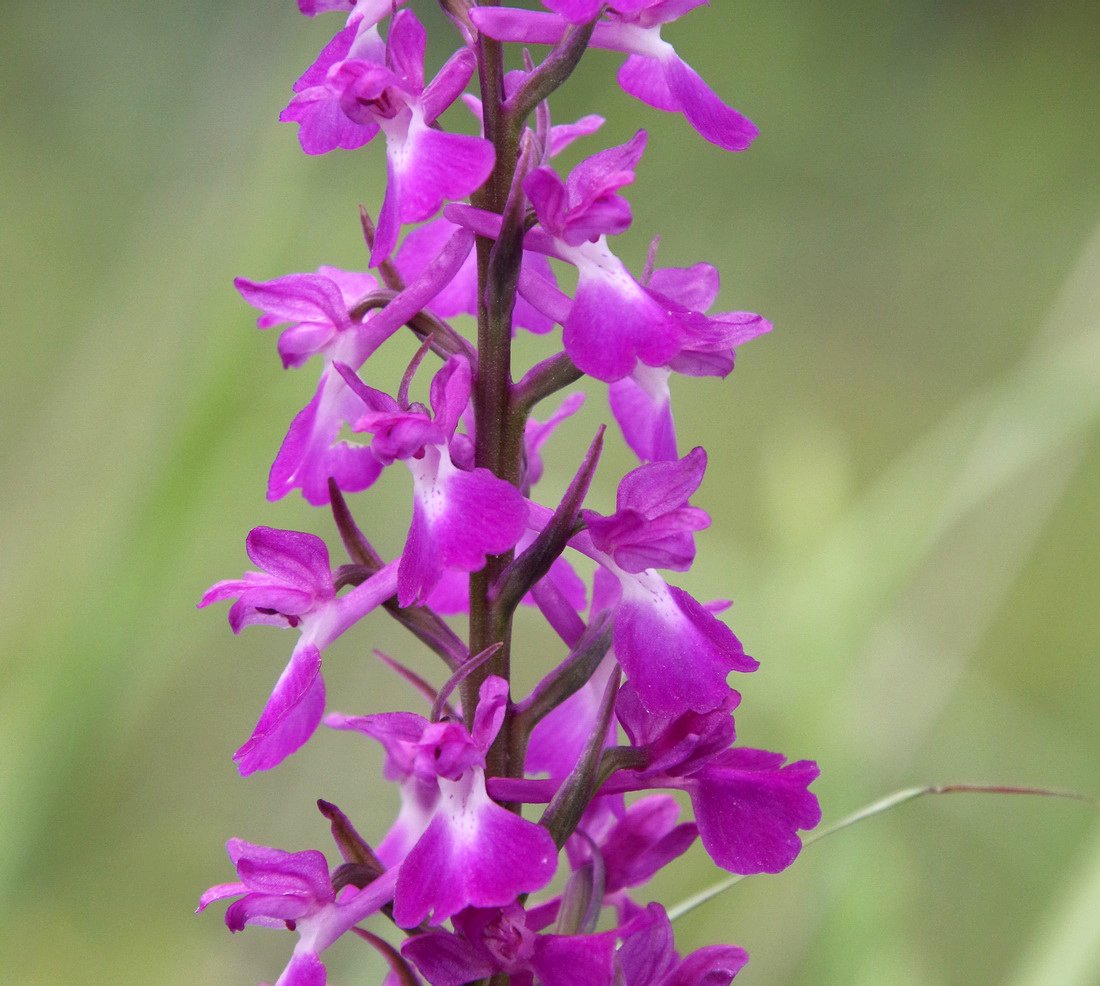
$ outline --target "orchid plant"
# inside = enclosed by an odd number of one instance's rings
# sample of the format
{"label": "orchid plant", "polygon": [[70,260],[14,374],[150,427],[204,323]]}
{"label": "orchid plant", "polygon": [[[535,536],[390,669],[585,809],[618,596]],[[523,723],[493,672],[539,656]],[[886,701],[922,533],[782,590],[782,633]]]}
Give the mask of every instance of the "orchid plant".
{"label": "orchid plant", "polygon": [[[297,82],[281,119],[295,123],[307,155],[384,140],[387,183],[376,221],[360,210],[370,258],[367,273],[330,268],[235,284],[264,329],[283,325],[277,348],[286,368],[317,358],[322,368],[315,396],[293,419],[269,472],[269,499],[294,493],[331,511],[347,561],[335,565],[329,545],[312,533],[256,527],[245,542],[254,570],[211,586],[199,606],[229,600],[232,631],[257,623],[297,629],[297,640],[253,730],[234,757],[241,775],[274,768],[309,741],[319,726],[360,734],[382,745],[385,778],[398,785],[402,808],[389,831],[362,836],[340,808],[321,801],[341,862],[334,867],[316,848],[294,853],[231,839],[227,848],[238,879],[206,890],[199,909],[227,897],[230,930],[253,924],[294,930],[299,937],[277,986],[326,986],[322,952],[343,935],[357,935],[382,953],[390,969],[386,984],[537,983],[552,986],[716,986],[730,982],[748,958],[740,947],[718,944],[679,956],[665,908],[638,897],[640,887],[699,840],[717,865],[732,874],[775,873],[790,865],[819,819],[814,763],[736,744],[734,713],[741,698],[726,679],[758,667],[719,615],[723,605],[698,601],[661,574],[688,570],[709,515],[693,502],[708,464],[702,447],[680,454],[670,402],[670,374],[726,377],[738,346],[771,328],[764,317],[743,311],[708,314],[720,287],[714,267],[658,268],[654,248],[638,277],[613,253],[609,239],[632,225],[625,195],[646,148],[646,133],[594,152],[562,178],[551,161],[564,147],[597,134],[602,118],[554,124],[548,101],[591,46],[626,54],[617,80],[627,92],[656,109],[681,114],[702,139],[734,152],[750,146],[756,126],[721,100],[661,36],[662,26],[688,14],[705,0],[544,0],[539,12],[463,0],[440,0],[458,47],[431,82],[424,74],[426,29],[403,0],[298,0],[303,15],[341,14],[347,21]],[[378,610],[386,610],[442,662],[434,684],[389,658],[424,696],[419,711],[330,712],[321,670],[325,647]],[[606,517],[584,505],[605,442],[603,427],[569,467],[575,475],[559,503],[539,502],[543,447],[583,398],[571,389],[586,376],[606,385],[611,415],[639,465],[620,479],[614,513]],[[355,498],[400,460],[412,474],[411,522],[401,554],[382,558],[359,528]],[[562,643],[530,694],[515,695],[509,669],[544,658],[512,636],[513,615],[521,604],[539,611]],[[513,365],[516,333],[549,334],[561,325],[560,352],[532,366]],[[370,357],[383,346],[405,349],[408,368],[393,390],[371,373]],[[461,98],[480,122],[476,135],[443,130],[439,118]],[[377,912],[393,925],[389,941],[359,925]],[[450,321],[463,314],[476,317],[477,341],[468,340]],[[577,269],[572,297],[557,285],[562,263]],[[523,45],[520,70],[504,71],[507,44]],[[683,820],[670,790],[690,798],[694,820]],[[428,385],[428,406],[409,397],[416,376]]]}

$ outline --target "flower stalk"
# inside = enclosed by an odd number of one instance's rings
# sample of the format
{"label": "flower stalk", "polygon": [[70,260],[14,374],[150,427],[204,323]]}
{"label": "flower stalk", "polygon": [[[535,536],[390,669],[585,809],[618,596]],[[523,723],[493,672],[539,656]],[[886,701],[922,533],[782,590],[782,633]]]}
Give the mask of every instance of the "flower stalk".
{"label": "flower stalk", "polygon": [[[699,838],[718,866],[735,873],[775,872],[790,864],[821,815],[812,791],[817,765],[736,744],[733,713],[741,699],[727,678],[757,667],[713,606],[699,602],[660,573],[688,571],[709,516],[692,502],[706,472],[706,452],[678,449],[668,383],[671,375],[724,377],[733,369],[735,348],[771,328],[762,316],[738,311],[707,314],[720,290],[714,267],[658,268],[652,252],[640,281],[615,255],[610,242],[633,222],[625,194],[646,149],[647,133],[593,152],[564,179],[552,159],[571,142],[593,138],[603,118],[556,124],[549,101],[592,47],[627,54],[618,79],[630,95],[683,117],[701,137],[731,151],[748,148],[756,127],[718,98],[660,36],[660,28],[696,6],[670,0],[544,0],[545,11],[445,0],[458,48],[431,82],[422,71],[427,33],[406,0],[298,0],[304,15],[345,14],[345,24],[298,81],[281,119],[295,124],[307,155],[384,144],[387,192],[376,210],[358,209],[371,267],[358,272],[330,268],[235,284],[264,329],[283,326],[277,348],[286,368],[321,363],[316,394],[293,420],[271,467],[268,498],[299,492],[310,504],[329,507],[346,561],[332,560],[326,541],[312,533],[256,527],[245,542],[255,569],[212,585],[199,605],[230,601],[231,628],[262,624],[297,631],[291,657],[236,759],[241,775],[275,768],[325,727],[382,745],[385,779],[399,787],[402,808],[390,829],[376,833],[329,802],[318,802],[343,863],[333,869],[319,850],[291,853],[233,839],[227,846],[239,880],[208,889],[199,908],[229,897],[228,926],[283,924],[300,936],[278,986],[324,986],[323,950],[349,933],[379,952],[401,984],[536,983],[545,986],[669,986],[683,982],[728,983],[748,958],[738,946],[709,946],[680,959],[664,908],[634,901],[637,890]],[[395,657],[382,661],[413,684],[425,703],[419,711],[338,712],[321,676],[326,647],[347,631],[369,640],[372,613],[386,610],[447,669],[423,677]],[[614,512],[604,516],[585,505],[609,432],[561,457],[575,477],[556,504],[539,502],[543,448],[585,397],[574,387],[584,379],[607,399],[609,417],[639,464],[619,480]],[[401,462],[412,476],[408,536],[393,559],[379,554],[357,521],[381,472]],[[516,638],[513,615],[523,606],[538,612],[561,642],[555,655]],[[478,114],[479,134],[450,132],[439,118],[461,95]],[[560,352],[528,366],[524,335],[560,331]],[[381,347],[403,347],[403,376],[381,380],[371,358]],[[541,681],[526,696],[513,694],[512,668],[540,664]],[[522,71],[505,72],[505,48],[523,44]],[[678,802],[661,790],[686,792],[695,818],[681,823]],[[577,269],[573,295],[557,287],[562,265]],[[372,914],[397,935],[393,941],[361,926]],[[560,392],[562,402],[542,421],[538,406]],[[413,400],[415,381],[428,379],[428,403]],[[546,890],[559,871],[566,875],[561,895]]]}

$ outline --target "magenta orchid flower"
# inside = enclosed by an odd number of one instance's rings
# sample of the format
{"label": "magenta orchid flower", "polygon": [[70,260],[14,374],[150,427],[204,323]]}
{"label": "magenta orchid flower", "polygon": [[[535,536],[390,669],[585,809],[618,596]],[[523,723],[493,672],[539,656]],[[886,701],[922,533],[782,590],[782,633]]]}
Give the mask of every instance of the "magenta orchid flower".
{"label": "magenta orchid flower", "polygon": [[[403,829],[386,837],[387,853],[392,859],[411,844],[402,860],[394,898],[394,918],[400,927],[416,927],[427,919],[437,924],[467,907],[496,907],[510,903],[517,895],[541,889],[555,873],[557,850],[547,830],[506,810],[489,798],[485,788],[485,754],[499,731],[507,701],[508,685],[502,679],[490,676],[482,686],[472,732],[453,722],[431,723],[412,713],[361,717],[330,716],[326,723],[333,728],[355,730],[381,740],[387,751],[387,771],[401,780],[404,803],[416,806],[398,823]],[[429,790],[434,782],[439,793],[433,805]]]}
{"label": "magenta orchid flower", "polygon": [[483,469],[462,470],[451,456],[455,430],[469,400],[471,372],[469,363],[461,357],[451,357],[432,380],[431,395],[434,417],[424,407],[403,407],[394,399],[361,383],[347,370],[344,376],[369,410],[352,425],[356,431],[374,434],[370,447],[378,461],[387,465],[398,459],[406,462],[414,481],[412,522],[399,569],[397,594],[402,607],[426,600],[447,570],[469,572],[483,568],[487,554],[501,554],[514,546],[526,529],[526,504],[516,488]]}
{"label": "magenta orchid flower", "polygon": [[285,367],[301,367],[313,354],[322,356],[325,365],[314,397],[294,419],[270,470],[267,496],[274,501],[299,487],[308,503],[324,505],[329,501],[328,478],[332,476],[343,491],[358,492],[371,486],[383,468],[365,446],[336,440],[340,430],[359,414],[360,403],[331,365],[336,360],[358,369],[392,331],[378,320],[352,321],[347,311],[378,285],[371,275],[322,266],[316,274],[292,274],[261,283],[238,277],[234,284],[247,302],[263,312],[256,323],[263,329],[291,322],[279,338],[279,351]]}
{"label": "magenta orchid flower", "polygon": [[291,958],[274,986],[326,986],[326,971],[319,954],[358,923],[377,911],[392,898],[396,873],[386,873],[362,889],[346,886],[340,894],[334,892],[326,859],[320,851],[289,852],[252,844],[240,839],[230,839],[226,849],[238,872],[239,882],[213,886],[202,895],[197,911],[201,913],[210,903],[230,897],[239,897],[227,909],[225,920],[231,932],[237,932],[249,924],[297,931],[299,938]]}
{"label": "magenta orchid flower", "polygon": [[260,527],[251,530],[246,541],[248,556],[262,571],[245,573],[242,579],[220,581],[209,588],[198,604],[200,608],[222,600],[236,599],[229,612],[229,623],[235,634],[248,625],[259,624],[297,628],[301,635],[249,739],[233,756],[242,775],[272,768],[307,742],[320,721],[326,700],[321,670],[321,652],[347,629],[396,592],[397,563],[390,564],[345,595],[336,597],[327,548],[321,539],[307,533]]}
{"label": "magenta orchid flower", "polygon": [[371,257],[372,268],[392,254],[402,224],[425,220],[437,213],[444,200],[464,197],[479,187],[490,174],[495,159],[492,143],[480,137],[448,133],[432,126],[468,84],[474,68],[473,52],[463,47],[447,62],[430,85],[425,86],[423,68],[427,32],[411,11],[401,10],[393,17],[384,51],[373,26],[365,27],[366,20],[353,22],[335,37],[295,85],[296,94],[279,119],[300,123],[299,138],[305,153],[318,154],[337,148],[360,147],[382,131],[387,145],[387,184]]}

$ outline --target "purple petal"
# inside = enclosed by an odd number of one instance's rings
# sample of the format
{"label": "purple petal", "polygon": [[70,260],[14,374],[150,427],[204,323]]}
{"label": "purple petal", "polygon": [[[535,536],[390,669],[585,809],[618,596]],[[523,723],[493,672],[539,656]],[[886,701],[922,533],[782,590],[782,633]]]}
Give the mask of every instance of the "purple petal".
{"label": "purple petal", "polygon": [[668,381],[670,370],[660,367],[647,367],[640,363],[631,374],[610,384],[608,394],[612,412],[620,426],[625,440],[633,452],[643,461],[671,460],[678,457]]}
{"label": "purple petal", "polygon": [[629,56],[620,68],[617,77],[620,86],[629,94],[650,106],[666,111],[675,112],[680,110],[680,103],[670,91],[661,65],[656,58],[635,54]]}
{"label": "purple petal", "polygon": [[435,130],[422,124],[410,126],[408,137],[400,149],[396,148],[389,156],[394,162],[394,173],[401,189],[397,216],[402,223],[417,222],[429,218],[439,211],[444,200],[464,198],[482,185],[491,172],[495,158],[492,144],[483,138]]}
{"label": "purple petal", "polygon": [[300,643],[277,683],[250,738],[234,755],[240,775],[246,776],[258,770],[270,769],[301,747],[315,731],[323,713],[325,697],[324,685],[320,674],[321,658],[319,650],[313,645]]}
{"label": "purple petal", "polygon": [[677,824],[680,808],[674,799],[667,795],[653,795],[642,799],[629,807],[624,818],[614,827],[600,847],[606,868],[606,893],[612,893],[617,890],[640,885],[646,882],[659,870],[686,851],[696,838],[698,828],[692,823]]}
{"label": "purple petal", "polygon": [[466,87],[476,66],[476,60],[473,52],[466,48],[461,48],[447,61],[428,87],[424,90],[420,103],[425,122],[430,125],[453,103]]}
{"label": "purple petal", "polygon": [[500,554],[511,549],[526,529],[527,504],[517,489],[484,469],[462,472],[455,468],[448,456],[429,446],[421,460],[406,460],[414,476],[414,499],[413,518],[399,574],[399,602],[404,607],[426,597],[437,583],[444,567],[473,573],[485,565],[487,555]]}
{"label": "purple petal", "polygon": [[233,839],[227,848],[241,878],[251,891],[270,894],[300,894],[319,901],[331,900],[333,896],[327,860],[319,850],[290,852]]}
{"label": "purple petal", "polygon": [[511,903],[517,895],[541,889],[554,876],[557,850],[547,830],[512,813],[489,799],[480,770],[473,770],[457,783],[441,780],[442,803],[427,830],[403,862],[398,876],[394,904],[394,919],[400,927],[415,927],[428,918],[433,923],[442,922],[467,906],[492,907]]}
{"label": "purple petal", "polygon": [[696,447],[681,459],[644,465],[628,473],[619,484],[617,499],[617,509],[632,508],[651,518],[682,508],[697,490],[702,481],[707,463],[706,451],[701,447]]}
{"label": "purple petal", "polygon": [[471,19],[479,31],[496,40],[518,42],[529,44],[556,44],[568,28],[568,22],[554,14],[510,8],[479,7],[472,8],[469,12]]}
{"label": "purple petal", "polygon": [[333,477],[343,492],[358,492],[371,486],[382,471],[382,466],[368,447],[346,442],[334,442],[344,424],[355,420],[362,413],[362,403],[337,373],[329,369],[323,374],[313,399],[293,420],[270,470],[267,497],[273,501],[280,499],[296,488],[300,488],[305,499],[313,505],[328,504],[328,478]]}
{"label": "purple petal", "polygon": [[488,978],[498,969],[488,952],[453,934],[436,932],[412,937],[405,942],[401,949],[403,955],[413,961],[427,980],[434,986],[458,986]]}
{"label": "purple petal", "polygon": [[680,105],[689,123],[707,140],[727,150],[738,151],[746,149],[758,135],[758,129],[749,119],[723,103],[692,68],[673,53],[661,61],[669,89]]}
{"label": "purple petal", "polygon": [[608,255],[598,267],[594,261],[579,268],[579,278],[575,301],[563,328],[563,343],[574,363],[587,374],[608,383],[631,374],[638,360],[650,366],[664,365],[681,350],[683,335],[679,319],[633,279],[617,259]]}
{"label": "purple petal", "polygon": [[662,986],[727,986],[741,969],[747,964],[749,956],[745,950],[733,945],[714,945],[698,949],[683,960]]}
{"label": "purple petal", "polygon": [[783,755],[759,750],[733,748],[713,759],[691,778],[689,788],[704,847],[718,865],[734,873],[780,872],[794,860],[801,848],[798,830],[814,828],[822,815],[817,800],[806,788],[820,774],[817,765],[809,760],[784,765]]}
{"label": "purple petal", "polygon": [[583,23],[593,19],[599,12],[603,4],[603,0],[542,0],[545,7],[554,13],[559,15],[573,23]]}
{"label": "purple petal", "polygon": [[269,324],[284,322],[323,322],[339,329],[350,326],[343,297],[337,285],[329,278],[316,274],[291,274],[265,282],[256,282],[243,278],[236,278],[233,283],[246,302],[278,320]]}
{"label": "purple petal", "polygon": [[654,574],[646,573],[623,581],[623,598],[615,617],[613,640],[616,655],[636,689],[645,708],[657,716],[676,716],[688,710],[704,712],[720,707],[727,699],[731,690],[725,681],[729,671],[753,671],[758,664],[745,653],[731,630],[681,589],[666,584]]}
{"label": "purple petal", "polygon": [[711,264],[699,263],[687,268],[662,268],[655,270],[647,283],[649,289],[688,309],[704,312],[711,307],[717,297],[720,286],[718,271]]}
{"label": "purple petal", "polygon": [[331,572],[327,547],[321,538],[304,532],[280,530],[267,527],[257,527],[251,530],[246,540],[247,553],[252,562],[288,586],[323,597],[331,597],[333,593]]}
{"label": "purple petal", "polygon": [[411,11],[406,9],[399,12],[392,19],[387,41],[387,57],[394,70],[406,80],[410,94],[420,95],[424,88],[423,65],[427,34],[425,28]]}
{"label": "purple petal", "polygon": [[616,931],[611,931],[590,935],[539,935],[535,941],[535,953],[530,963],[539,983],[549,986],[606,986],[613,981],[613,958],[615,950]]}
{"label": "purple petal", "polygon": [[235,932],[242,930],[248,924],[277,928],[286,926],[286,922],[298,920],[308,913],[312,905],[312,901],[300,895],[289,896],[280,894],[251,893],[234,902],[226,909],[225,922],[230,931]]}

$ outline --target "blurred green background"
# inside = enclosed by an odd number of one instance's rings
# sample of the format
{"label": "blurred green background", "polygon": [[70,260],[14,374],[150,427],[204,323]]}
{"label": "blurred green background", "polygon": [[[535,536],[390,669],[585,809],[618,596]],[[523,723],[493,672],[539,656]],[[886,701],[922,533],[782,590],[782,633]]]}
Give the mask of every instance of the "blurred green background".
{"label": "blurred green background", "polygon": [[[880,1],[841,5],[720,2],[665,32],[719,93],[752,117],[763,133],[749,153],[731,156],[702,143],[683,122],[631,102],[611,81],[617,57],[594,52],[557,101],[558,121],[598,111],[610,120],[583,155],[647,126],[651,144],[631,190],[636,224],[618,247],[636,266],[658,231],[665,265],[711,260],[724,274],[719,308],[763,311],[778,328],[744,348],[729,381],[677,382],[680,445],[705,444],[712,464],[697,500],[714,518],[685,586],[702,598],[733,597],[728,620],[763,666],[742,688],[741,740],[822,763],[818,790],[827,820],[912,783],[964,781],[1042,784],[1100,794],[1100,508],[1100,175],[1100,8],[1094,3]],[[245,532],[259,523],[331,534],[331,520],[298,501],[265,502],[266,471],[291,416],[314,391],[316,368],[285,373],[230,280],[365,263],[355,206],[380,203],[380,147],[307,160],[291,126],[275,122],[293,81],[340,22],[300,19],[292,2],[92,3],[52,11],[30,3],[5,3],[0,116],[0,270],[3,284],[2,555],[4,638],[0,684],[0,981],[7,983],[247,984],[275,979],[295,939],[258,928],[231,940],[216,914],[191,916],[199,891],[232,875],[221,845],[230,835],[291,849],[327,844],[315,798],[337,801],[377,840],[395,801],[379,780],[377,751],[344,734],[323,735],[273,773],[240,780],[231,765],[293,643],[269,627],[231,637],[223,613],[193,609],[207,584],[243,571]],[[682,921],[681,948],[732,940],[753,954],[738,983],[795,986],[1100,984],[1100,817],[1079,802],[958,795],[914,802],[814,846],[783,876],[751,878]],[[369,654],[376,646],[435,676],[433,662],[379,617],[325,655],[332,706],[353,714],[419,705]],[[361,523],[387,552],[401,545],[408,481],[395,473],[382,493],[356,498]],[[594,388],[586,409],[549,449],[546,497],[561,489],[606,405]],[[367,948],[345,941],[329,953],[332,983],[380,983],[382,971]],[[660,878],[654,894],[669,904],[716,877],[696,850]],[[531,677],[561,656],[553,641],[525,619]],[[628,456],[612,448],[602,467],[594,502],[607,506]],[[407,353],[394,346],[377,379],[395,381]]]}

